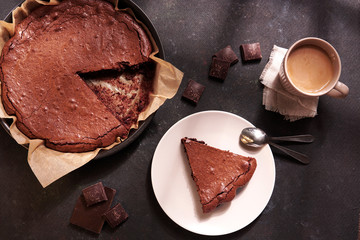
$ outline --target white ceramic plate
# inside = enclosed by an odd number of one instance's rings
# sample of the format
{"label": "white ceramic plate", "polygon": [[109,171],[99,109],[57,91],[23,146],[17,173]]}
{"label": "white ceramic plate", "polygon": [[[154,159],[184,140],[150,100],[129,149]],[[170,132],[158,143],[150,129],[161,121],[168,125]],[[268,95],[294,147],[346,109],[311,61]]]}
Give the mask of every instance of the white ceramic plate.
{"label": "white ceramic plate", "polygon": [[[275,182],[275,168],[274,159],[269,145],[256,150],[243,147],[238,140],[243,128],[253,126],[250,122],[234,114],[220,111],[204,111],[186,117],[174,124],[164,135],[160,141],[154,153],[151,170],[152,184],[156,198],[164,211],[175,223],[192,232],[204,235],[224,235],[242,229],[256,219],[265,208],[271,196]],[[240,155],[255,157],[257,161],[257,168],[250,182],[243,189],[238,189],[236,197],[229,203],[224,203],[208,214],[203,214],[195,184],[191,177],[191,173],[183,147],[180,140],[184,137],[189,137],[204,141],[209,145],[224,150],[229,150]]]}

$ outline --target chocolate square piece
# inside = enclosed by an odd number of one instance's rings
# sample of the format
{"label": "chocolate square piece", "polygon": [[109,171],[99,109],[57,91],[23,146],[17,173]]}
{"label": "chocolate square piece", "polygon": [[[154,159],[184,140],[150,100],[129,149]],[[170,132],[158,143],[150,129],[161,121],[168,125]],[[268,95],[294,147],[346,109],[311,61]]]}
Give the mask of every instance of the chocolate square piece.
{"label": "chocolate square piece", "polygon": [[226,61],[230,63],[230,65],[233,65],[239,61],[238,57],[237,56],[233,50],[230,45],[229,45],[224,48],[220,50],[213,55],[213,57],[215,57],[224,61]]}
{"label": "chocolate square piece", "polygon": [[102,183],[100,182],[83,189],[82,191],[86,204],[87,208],[88,207],[97,203],[108,200]]}
{"label": "chocolate square piece", "polygon": [[226,79],[228,71],[230,67],[230,63],[226,61],[220,59],[216,57],[215,56],[212,60],[212,62],[210,68],[209,76],[214,78],[219,79],[224,81]]}
{"label": "chocolate square piece", "polygon": [[199,100],[205,88],[203,85],[195,81],[190,79],[186,88],[184,91],[182,96],[187,99],[195,103],[195,104],[198,103]]}
{"label": "chocolate square piece", "polygon": [[99,203],[91,206],[87,208],[83,194],[81,194],[77,201],[72,214],[70,221],[70,223],[78,226],[92,232],[99,234],[103,226],[105,220],[102,215],[107,211],[108,211],[115,196],[116,190],[109,188],[105,187],[104,189],[108,200]]}
{"label": "chocolate square piece", "polygon": [[119,225],[123,222],[128,219],[128,215],[124,208],[122,207],[120,203],[119,203],[105,213],[104,216],[108,224],[113,228],[114,228]]}
{"label": "chocolate square piece", "polygon": [[261,50],[260,45],[260,43],[256,42],[258,43],[244,44],[240,45],[240,48],[242,59],[245,62],[259,60],[263,59],[262,58]]}

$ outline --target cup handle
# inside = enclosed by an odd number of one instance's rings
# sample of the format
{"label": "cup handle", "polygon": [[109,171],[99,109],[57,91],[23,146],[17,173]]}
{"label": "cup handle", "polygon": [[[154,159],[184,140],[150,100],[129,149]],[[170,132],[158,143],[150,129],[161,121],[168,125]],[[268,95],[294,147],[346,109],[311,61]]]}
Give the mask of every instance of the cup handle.
{"label": "cup handle", "polygon": [[328,92],[327,95],[331,97],[338,98],[344,98],[348,95],[349,91],[349,90],[348,86],[343,83],[339,81],[338,81],[333,89]]}

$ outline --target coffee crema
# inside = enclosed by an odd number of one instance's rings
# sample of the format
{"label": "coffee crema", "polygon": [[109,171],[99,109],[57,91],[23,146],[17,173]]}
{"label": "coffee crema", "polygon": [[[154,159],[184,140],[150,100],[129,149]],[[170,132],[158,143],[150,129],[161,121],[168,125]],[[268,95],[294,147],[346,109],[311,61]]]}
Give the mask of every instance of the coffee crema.
{"label": "coffee crema", "polygon": [[291,80],[295,86],[301,90],[306,92],[315,93],[320,91],[326,87],[332,79],[334,74],[333,65],[331,60],[328,55],[324,50],[319,47],[312,45],[303,45],[293,50],[288,57],[287,62],[287,71]]}

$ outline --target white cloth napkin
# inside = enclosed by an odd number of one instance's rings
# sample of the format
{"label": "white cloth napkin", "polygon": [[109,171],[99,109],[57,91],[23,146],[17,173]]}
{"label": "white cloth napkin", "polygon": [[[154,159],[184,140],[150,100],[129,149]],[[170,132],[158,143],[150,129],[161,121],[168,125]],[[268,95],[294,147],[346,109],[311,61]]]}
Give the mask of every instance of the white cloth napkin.
{"label": "white cloth napkin", "polygon": [[281,64],[286,53],[287,49],[279,47],[274,45],[273,49],[270,55],[269,60],[264,69],[260,77],[261,83],[265,86],[263,92],[263,104],[266,110],[277,112],[285,116],[285,120],[295,121],[303,118],[310,117],[314,117],[317,113],[318,97],[302,97],[294,95],[286,91],[282,86],[279,79],[279,72]]}

